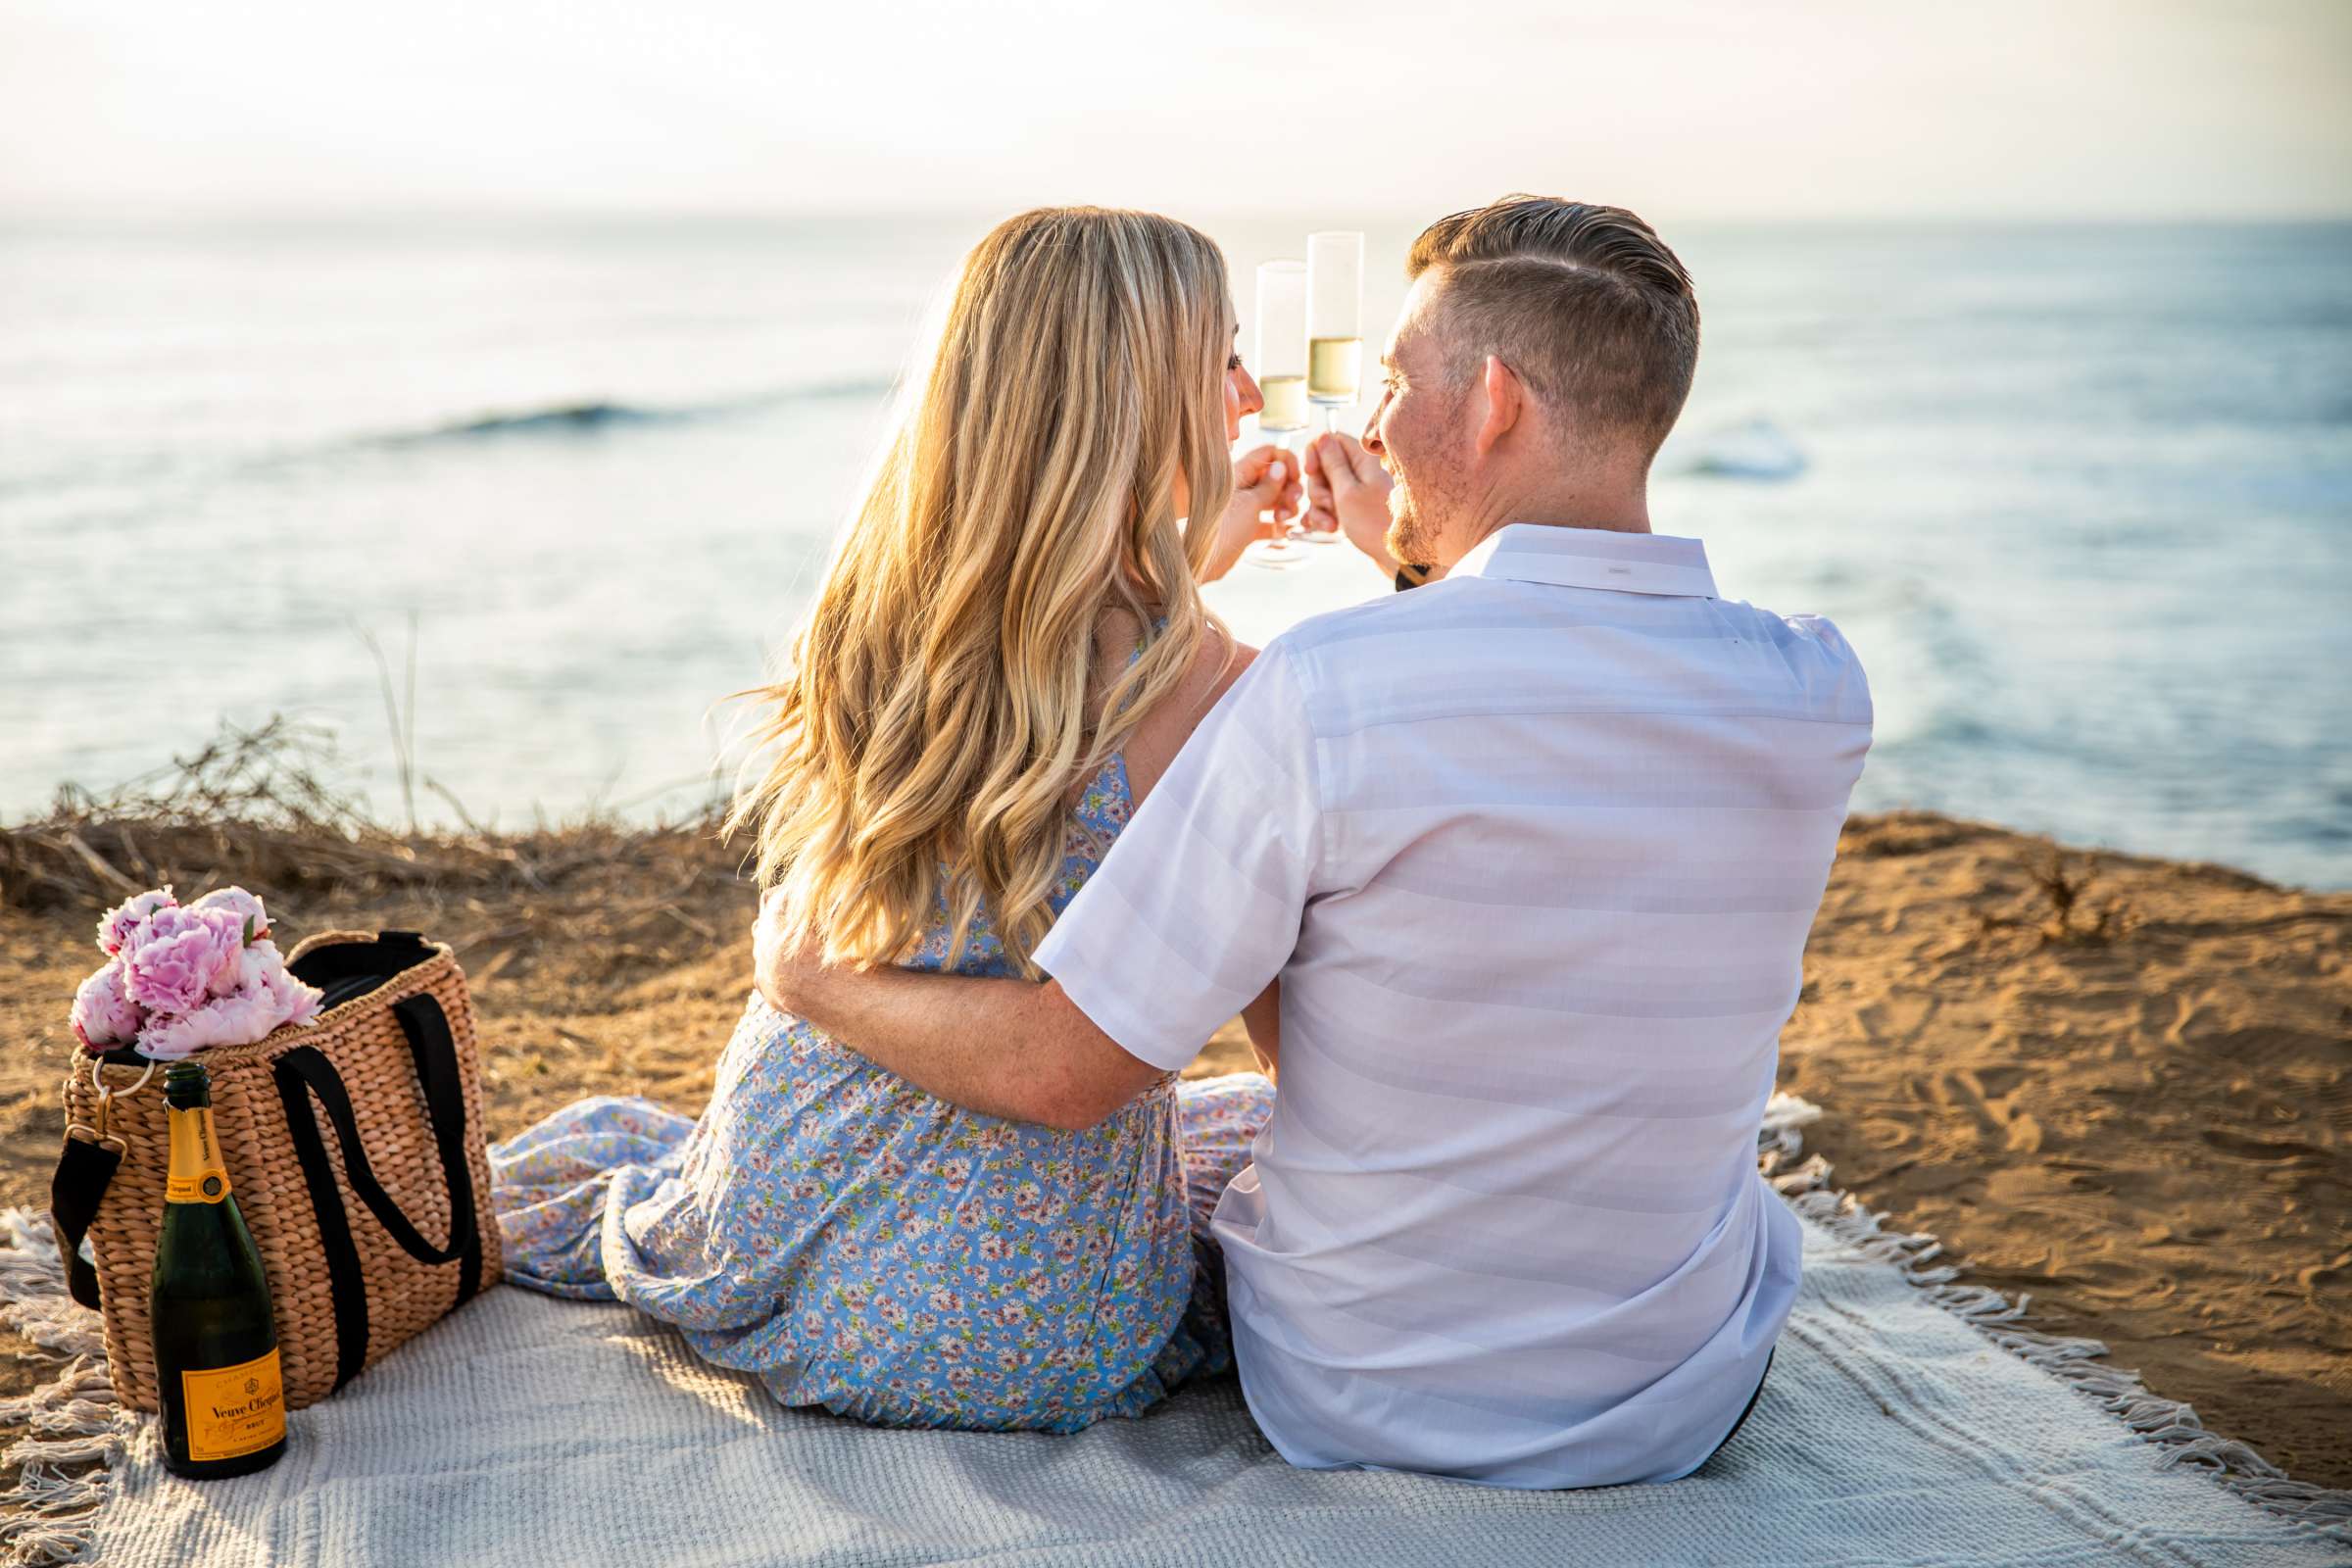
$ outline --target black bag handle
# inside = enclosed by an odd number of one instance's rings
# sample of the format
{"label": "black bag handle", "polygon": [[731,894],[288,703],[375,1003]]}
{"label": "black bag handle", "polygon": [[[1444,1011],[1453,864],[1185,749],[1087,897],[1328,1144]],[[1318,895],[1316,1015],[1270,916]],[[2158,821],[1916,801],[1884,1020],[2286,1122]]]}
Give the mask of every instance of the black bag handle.
{"label": "black bag handle", "polygon": [[459,1063],[445,1013],[434,997],[421,993],[394,1004],[390,1009],[407,1036],[433,1128],[452,1213],[449,1244],[435,1247],[418,1231],[377,1180],[368,1161],[341,1075],[324,1054],[310,1046],[297,1047],[280,1054],[271,1065],[291,1138],[318,1222],[337,1328],[337,1391],[363,1368],[368,1351],[368,1318],[364,1274],[332,1167],[309,1101],[315,1095],[335,1133],[351,1187],[395,1242],[415,1259],[430,1265],[461,1264],[456,1305],[470,1299],[480,1289],[482,1255],[470,1166],[466,1152],[466,1118]]}

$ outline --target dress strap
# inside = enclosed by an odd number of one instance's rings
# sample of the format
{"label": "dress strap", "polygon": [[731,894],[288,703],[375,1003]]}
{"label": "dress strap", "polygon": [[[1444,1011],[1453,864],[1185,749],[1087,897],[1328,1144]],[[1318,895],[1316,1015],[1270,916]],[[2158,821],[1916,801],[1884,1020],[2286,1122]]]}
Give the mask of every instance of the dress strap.
{"label": "dress strap", "polygon": [[[1132,793],[1122,750],[1111,754],[1090,779],[1081,795],[1081,813],[1085,815],[1087,799],[1099,792],[1113,792],[1121,806],[1132,806]],[[1164,634],[1169,618],[1163,613],[1152,618],[1152,639]],[[1138,661],[1151,639],[1139,639],[1125,662],[1130,668]]]}
{"label": "dress strap", "polygon": [[[1153,617],[1151,624],[1153,638],[1164,634],[1168,623],[1168,616],[1163,613]],[[1149,640],[1139,640],[1129,656],[1127,662],[1131,665],[1140,659],[1141,654],[1149,644]]]}

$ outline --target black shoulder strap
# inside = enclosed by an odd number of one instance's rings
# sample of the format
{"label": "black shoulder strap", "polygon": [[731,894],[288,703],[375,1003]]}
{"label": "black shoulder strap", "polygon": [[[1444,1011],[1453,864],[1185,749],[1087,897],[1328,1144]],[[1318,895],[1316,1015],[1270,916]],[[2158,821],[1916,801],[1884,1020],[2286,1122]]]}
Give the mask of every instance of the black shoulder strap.
{"label": "black shoulder strap", "polygon": [[51,1204],[53,1230],[72,1295],[81,1304],[94,1310],[100,1307],[99,1282],[95,1269],[81,1254],[79,1250],[122,1156],[118,1151],[91,1141],[67,1137],[52,1182]]}

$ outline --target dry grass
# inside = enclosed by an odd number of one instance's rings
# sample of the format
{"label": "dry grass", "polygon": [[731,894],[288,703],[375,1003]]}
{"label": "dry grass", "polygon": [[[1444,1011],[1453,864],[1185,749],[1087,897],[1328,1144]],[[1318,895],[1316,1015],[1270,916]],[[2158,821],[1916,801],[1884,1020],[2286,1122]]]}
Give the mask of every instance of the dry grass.
{"label": "dry grass", "polygon": [[188,895],[234,882],[285,911],[399,911],[402,918],[464,933],[473,964],[519,953],[547,936],[597,949],[617,962],[680,962],[690,937],[699,951],[741,935],[712,921],[709,906],[713,892],[741,893],[737,856],[720,842],[715,811],[648,827],[596,811],[525,832],[498,834],[479,828],[398,832],[371,817],[353,796],[335,788],[333,749],[319,733],[276,717],[253,730],[225,726],[212,744],[165,769],[102,795],[68,787],[45,817],[0,830],[0,905],[33,912],[102,906],[145,888],[169,884]]}

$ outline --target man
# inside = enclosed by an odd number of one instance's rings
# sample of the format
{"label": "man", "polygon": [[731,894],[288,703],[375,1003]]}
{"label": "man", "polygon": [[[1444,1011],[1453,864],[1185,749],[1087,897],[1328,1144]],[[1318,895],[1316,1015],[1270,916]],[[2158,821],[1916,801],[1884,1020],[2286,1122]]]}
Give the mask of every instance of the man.
{"label": "man", "polygon": [[1035,956],[1051,984],[820,969],[764,941],[761,983],[770,996],[933,1094],[995,1114],[1081,1128],[1193,1057],[1212,1029],[1280,979],[1279,1088],[1273,1116],[1214,1212],[1245,1396],[1262,1431],[1294,1464],[1406,1469],[1529,1489],[1674,1480],[1700,1465],[1746,1414],[1797,1287],[1799,1225],[1756,1174],[1754,1138],[1872,716],[1861,666],[1830,623],[1719,600],[1700,543],[1649,533],[1645,474],[1690,387],[1698,318],[1688,275],[1647,224],[1620,209],[1517,197],[1437,222],[1412,247],[1410,293],[1383,359],[1387,381],[1361,445],[1326,439],[1310,465],[1317,507],[1360,543],[1387,551],[1409,592],[1308,621],[1273,641],[1210,714]]}

